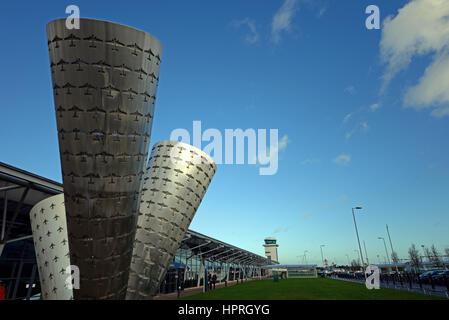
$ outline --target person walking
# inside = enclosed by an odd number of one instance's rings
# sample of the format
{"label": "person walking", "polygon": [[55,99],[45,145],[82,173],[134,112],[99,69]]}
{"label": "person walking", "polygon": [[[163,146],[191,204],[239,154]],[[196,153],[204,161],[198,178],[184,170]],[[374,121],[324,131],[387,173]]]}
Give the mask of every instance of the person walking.
{"label": "person walking", "polygon": [[214,291],[216,287],[217,276],[215,271],[212,277],[212,284]]}
{"label": "person walking", "polygon": [[211,273],[208,273],[207,280],[207,287],[209,291],[211,288]]}
{"label": "person walking", "polygon": [[184,288],[184,282],[182,282],[178,285],[177,290],[177,298],[180,298],[182,292]]}

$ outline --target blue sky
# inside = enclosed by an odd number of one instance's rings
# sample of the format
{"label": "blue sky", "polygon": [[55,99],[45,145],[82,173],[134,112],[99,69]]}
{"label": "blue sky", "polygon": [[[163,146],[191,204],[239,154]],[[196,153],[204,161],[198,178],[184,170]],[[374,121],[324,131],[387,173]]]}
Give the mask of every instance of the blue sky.
{"label": "blue sky", "polygon": [[[279,154],[279,170],[274,176],[261,176],[256,165],[219,165],[217,173],[191,225],[192,229],[263,255],[263,239],[270,235],[278,239],[281,263],[297,263],[305,250],[309,251],[307,262],[319,263],[321,258],[319,245],[325,244],[324,253],[328,259],[343,263],[356,257],[357,244],[351,212],[352,206],[364,206],[357,218],[361,240],[365,240],[370,260],[376,262],[385,255],[383,244],[377,237],[386,237],[385,223],[389,225],[393,243],[401,258],[406,258],[411,243],[437,246],[442,251],[449,246],[449,154],[447,141],[449,130],[449,22],[443,17],[449,13],[448,5],[437,0],[383,1],[280,0],[274,1],[132,1],[120,2],[82,1],[8,2],[3,5],[0,16],[2,75],[0,82],[2,97],[0,124],[0,161],[61,182],[58,146],[45,27],[48,21],[65,16],[66,5],[77,4],[83,17],[108,20],[136,27],[155,35],[163,43],[162,64],[151,143],[169,139],[171,131],[177,128],[192,130],[192,121],[200,119],[203,128],[232,129],[279,129],[279,137],[284,139]],[[371,4],[379,5],[382,24],[380,30],[367,30],[365,8]]]}

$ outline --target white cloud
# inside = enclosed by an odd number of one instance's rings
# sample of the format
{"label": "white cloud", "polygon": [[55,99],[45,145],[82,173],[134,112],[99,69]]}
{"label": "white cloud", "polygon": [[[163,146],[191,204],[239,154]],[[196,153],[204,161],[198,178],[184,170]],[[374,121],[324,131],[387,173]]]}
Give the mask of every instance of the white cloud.
{"label": "white cloud", "polygon": [[285,134],[281,139],[278,144],[278,151],[284,151],[289,143],[290,141],[287,134]]}
{"label": "white cloud", "polygon": [[283,229],[281,227],[277,227],[274,231],[273,233],[288,232],[288,227],[287,227]]}
{"label": "white cloud", "polygon": [[431,115],[435,116],[440,118],[445,116],[449,116],[449,107],[444,107],[446,108],[440,108],[434,109],[431,113]]}
{"label": "white cloud", "polygon": [[346,126],[349,122],[356,123],[352,128],[352,129],[346,132],[345,135],[346,140],[350,139],[355,133],[360,132],[367,132],[369,129],[369,124],[363,119],[366,118],[367,112],[374,112],[381,107],[381,103],[374,103],[369,106],[365,106],[360,108],[359,109],[348,114],[343,118],[342,124]]}
{"label": "white cloud", "polygon": [[360,122],[351,130],[346,133],[345,137],[347,140],[351,138],[355,133],[359,131],[362,132],[366,132],[369,130],[369,126],[367,122],[363,121],[361,122]]}
{"label": "white cloud", "polygon": [[306,159],[300,162],[301,165],[314,164],[318,163],[321,161],[318,159],[312,158],[314,159]]}
{"label": "white cloud", "polygon": [[369,107],[372,112],[374,112],[381,107],[381,104],[377,103],[373,104]]}
{"label": "white cloud", "polygon": [[335,163],[339,165],[348,165],[350,163],[351,159],[351,155],[343,154],[342,154],[338,156],[332,161]]}
{"label": "white cloud", "polygon": [[344,89],[344,92],[351,94],[349,95],[354,95],[356,94],[356,90],[354,86],[352,85],[348,86]]}
{"label": "white cloud", "polygon": [[345,137],[347,140],[351,138],[351,137],[355,132],[355,130],[352,130],[350,131],[345,134]]}
{"label": "white cloud", "polygon": [[407,89],[404,98],[404,106],[418,109],[433,108],[432,115],[439,117],[449,115],[449,92],[446,87],[449,82],[449,2],[445,0],[412,0],[399,10],[397,15],[387,17],[384,21],[380,46],[381,57],[386,64],[386,70],[383,76],[383,82],[382,91],[384,91],[397,73],[407,68],[416,56],[432,55],[432,61],[417,84]]}
{"label": "white cloud", "polygon": [[344,124],[348,122],[353,115],[354,114],[350,113],[348,114],[344,117],[343,122]]}
{"label": "white cloud", "polygon": [[360,128],[364,131],[368,130],[369,128],[368,124],[366,123],[368,122],[361,122],[360,124]]}
{"label": "white cloud", "polygon": [[297,6],[297,0],[285,0],[281,7],[276,13],[273,18],[272,23],[271,33],[272,37],[272,42],[279,43],[281,39],[281,32],[286,31],[290,31],[291,27],[292,21],[298,9]]}
{"label": "white cloud", "polygon": [[300,0],[301,4],[304,4],[311,8],[316,12],[316,16],[317,18],[321,18],[327,10],[329,6],[329,3],[326,1],[328,0]]}
{"label": "white cloud", "polygon": [[311,213],[307,213],[300,218],[305,221],[306,220],[311,216]]}
{"label": "white cloud", "polygon": [[321,7],[319,11],[318,16],[319,17],[323,16],[326,11],[327,11],[327,7]]}
{"label": "white cloud", "polygon": [[356,129],[355,127],[354,129],[353,129],[350,131],[346,132],[345,136],[346,140],[349,140],[352,136],[353,135],[354,135],[357,130]]}
{"label": "white cloud", "polygon": [[234,28],[238,28],[242,26],[242,25],[246,25],[249,29],[250,33],[245,35],[245,42],[249,44],[254,44],[258,42],[260,38],[259,34],[257,30],[256,25],[254,20],[249,18],[244,18],[246,19],[233,21],[231,24]]}
{"label": "white cloud", "polygon": [[438,163],[433,162],[435,163],[430,163],[428,166],[429,169],[433,169],[437,167],[438,165]]}
{"label": "white cloud", "polygon": [[[278,142],[277,148],[267,148],[266,151],[266,156],[268,157],[273,153],[271,152],[278,153],[278,154],[286,150],[287,146],[290,142],[290,141],[287,134],[281,137],[281,138]],[[261,164],[257,155],[255,155],[253,161],[256,162],[257,165],[261,165]]]}
{"label": "white cloud", "polygon": [[406,105],[419,109],[429,107],[434,104],[439,105],[445,105],[447,108],[447,104],[449,101],[449,92],[448,88],[449,80],[449,55],[443,54],[438,56],[430,66],[428,66],[418,84],[408,89],[404,97],[404,101]]}

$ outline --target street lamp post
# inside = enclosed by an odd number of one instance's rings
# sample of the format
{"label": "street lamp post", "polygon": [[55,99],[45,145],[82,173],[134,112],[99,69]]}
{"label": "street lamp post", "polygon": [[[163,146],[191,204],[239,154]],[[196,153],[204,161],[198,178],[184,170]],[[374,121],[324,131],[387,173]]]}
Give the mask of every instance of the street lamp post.
{"label": "street lamp post", "polygon": [[393,261],[395,265],[397,274],[399,274],[397,262],[396,258],[398,257],[395,255],[394,255],[395,251],[394,251],[390,235],[388,225],[386,225],[387,232],[389,239],[390,244],[392,252],[392,260],[394,256],[395,259],[395,261]]}
{"label": "street lamp post", "polygon": [[383,237],[379,237],[377,238],[383,240],[384,245],[387,258],[388,258],[388,264],[391,264],[390,261],[386,245],[385,240]]}
{"label": "street lamp post", "polygon": [[321,253],[322,261],[323,267],[324,265],[324,260],[323,253],[323,249],[322,248],[326,245],[320,245]]}
{"label": "street lamp post", "polygon": [[356,232],[357,238],[359,249],[359,251],[361,259],[362,267],[364,266],[364,262],[361,247],[359,237],[356,221],[354,211],[354,209],[359,210],[363,208],[359,206],[358,207],[352,208],[352,211],[354,223]]}
{"label": "street lamp post", "polygon": [[363,241],[365,253],[365,257],[367,262],[367,265],[369,265],[369,261],[367,252],[366,247],[365,241]]}
{"label": "street lamp post", "polygon": [[[359,250],[356,249],[353,251],[357,253],[357,259],[359,263],[360,261],[359,260],[360,254]],[[361,265],[361,270],[363,270],[363,265]]]}
{"label": "street lamp post", "polygon": [[306,253],[309,251],[305,250],[304,252],[304,256],[305,264],[307,264],[307,260]]}
{"label": "street lamp post", "polygon": [[348,266],[352,265],[350,263],[350,259],[348,254],[346,254],[346,256],[348,260]]}

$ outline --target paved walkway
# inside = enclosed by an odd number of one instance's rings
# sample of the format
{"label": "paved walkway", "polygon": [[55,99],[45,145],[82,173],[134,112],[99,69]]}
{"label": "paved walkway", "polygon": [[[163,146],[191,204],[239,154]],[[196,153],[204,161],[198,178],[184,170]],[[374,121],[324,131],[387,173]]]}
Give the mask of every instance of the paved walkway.
{"label": "paved walkway", "polygon": [[[186,288],[182,291],[180,296],[183,297],[201,293],[203,292],[203,286],[198,286],[200,287],[192,287]],[[165,294],[161,294],[154,297],[154,300],[173,300],[177,299],[177,292],[172,292],[174,293]],[[237,280],[232,280],[234,281],[229,281],[227,282],[227,286],[232,286],[237,284]],[[216,289],[223,287],[225,287],[225,282],[219,282],[221,283],[216,283]],[[250,281],[259,280],[259,277],[255,277],[253,278],[249,278],[244,280],[244,282]],[[242,283],[240,280],[238,283]],[[263,279],[265,278],[260,278]]]}

